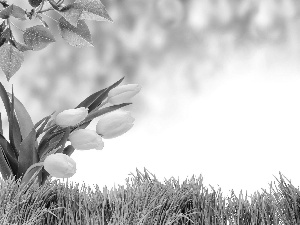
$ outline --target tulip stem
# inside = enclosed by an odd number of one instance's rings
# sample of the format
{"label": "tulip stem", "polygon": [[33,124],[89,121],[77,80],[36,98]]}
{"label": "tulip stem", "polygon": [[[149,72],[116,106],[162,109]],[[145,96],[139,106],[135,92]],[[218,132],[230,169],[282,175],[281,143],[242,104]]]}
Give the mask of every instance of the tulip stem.
{"label": "tulip stem", "polygon": [[42,133],[54,127],[55,126],[57,125],[55,124],[52,125],[43,130]]}
{"label": "tulip stem", "polygon": [[[28,184],[29,183],[33,180],[35,179],[35,178],[43,167],[44,163],[45,162],[38,162],[40,163],[36,163],[30,166],[26,171],[22,178],[21,185],[20,184],[20,189],[24,187],[24,185]],[[33,168],[35,168],[36,167],[40,167],[32,176],[29,180],[26,176]]]}

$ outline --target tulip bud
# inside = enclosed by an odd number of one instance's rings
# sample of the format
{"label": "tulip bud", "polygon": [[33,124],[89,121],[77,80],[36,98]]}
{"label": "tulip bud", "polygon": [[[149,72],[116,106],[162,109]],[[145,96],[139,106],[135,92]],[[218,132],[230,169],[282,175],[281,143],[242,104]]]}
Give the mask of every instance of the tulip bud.
{"label": "tulip bud", "polygon": [[74,160],[67,155],[62,153],[54,153],[56,154],[52,154],[46,157],[44,161],[44,169],[52,176],[58,178],[69,178],[73,176],[76,172],[76,164]]}
{"label": "tulip bud", "polygon": [[129,84],[125,85],[119,86],[111,90],[108,94],[108,102],[112,104],[120,104],[126,102],[127,102],[141,90],[141,86],[137,84]]}
{"label": "tulip bud", "polygon": [[79,123],[85,119],[88,114],[88,109],[83,107],[80,107],[80,108],[65,110],[57,115],[55,119],[56,124],[60,126],[60,127],[64,127],[73,126]]}
{"label": "tulip bud", "polygon": [[125,133],[130,129],[132,128],[134,120],[135,120],[132,116],[131,118],[130,112],[118,110],[111,112],[103,115],[98,118],[100,118],[96,126],[96,132],[106,139],[114,138],[121,135]]}
{"label": "tulip bud", "polygon": [[73,147],[78,150],[88,150],[93,149],[102,150],[104,146],[101,136],[98,135],[95,131],[86,129],[80,129],[76,130],[69,135],[69,139]]}

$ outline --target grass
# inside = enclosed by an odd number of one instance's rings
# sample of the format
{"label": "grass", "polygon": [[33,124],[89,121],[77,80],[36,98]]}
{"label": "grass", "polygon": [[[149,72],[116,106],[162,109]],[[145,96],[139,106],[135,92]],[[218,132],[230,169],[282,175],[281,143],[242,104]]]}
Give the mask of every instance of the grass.
{"label": "grass", "polygon": [[0,224],[32,225],[37,224],[81,224],[110,225],[114,224],[123,225],[151,225],[172,224],[177,225],[181,224],[220,225],[234,224],[245,225],[257,225],[282,224],[289,225],[300,224],[300,191],[293,186],[289,180],[287,184],[280,172],[280,179],[276,179],[278,183],[274,189],[271,182],[269,192],[263,189],[263,193],[255,192],[248,201],[247,194],[244,199],[241,191],[238,197],[231,190],[231,196],[223,198],[220,187],[216,192],[212,186],[212,192],[208,193],[208,188],[204,187],[202,183],[203,179],[201,175],[198,179],[192,178],[184,181],[180,186],[178,181],[172,178],[162,184],[148,171],[144,169],[144,174],[137,170],[137,174],[131,178],[131,184],[126,178],[126,187],[120,186],[109,191],[106,186],[100,191],[96,184],[94,191],[84,185],[80,191],[77,185],[60,183],[59,180],[47,181],[45,185],[39,188],[37,185],[33,185],[27,190],[18,191],[18,183],[11,178],[0,185]]}

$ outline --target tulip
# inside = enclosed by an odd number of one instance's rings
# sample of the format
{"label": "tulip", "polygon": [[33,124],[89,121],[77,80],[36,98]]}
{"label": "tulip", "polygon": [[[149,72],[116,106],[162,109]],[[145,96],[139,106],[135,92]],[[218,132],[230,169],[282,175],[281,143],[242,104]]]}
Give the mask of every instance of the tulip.
{"label": "tulip", "polygon": [[137,84],[129,84],[125,85],[119,86],[113,89],[108,93],[108,97],[107,101],[112,104],[120,104],[126,102],[127,102],[141,90],[141,86]]}
{"label": "tulip", "polygon": [[99,117],[99,120],[96,126],[96,132],[106,139],[114,138],[123,134],[133,127],[133,123],[135,119],[131,117],[130,112],[118,110],[112,112],[104,114],[103,115]]}
{"label": "tulip", "polygon": [[44,161],[44,169],[52,176],[58,178],[69,178],[73,176],[76,172],[76,164],[74,160],[67,155],[62,153],[54,153],[56,154],[52,154],[46,157]]}
{"label": "tulip", "polygon": [[102,150],[104,146],[101,136],[98,135],[95,131],[86,129],[80,129],[76,130],[69,135],[69,139],[73,147],[78,150],[86,150],[93,149]]}
{"label": "tulip", "polygon": [[85,119],[88,114],[88,108],[82,107],[79,108],[66,110],[65,110],[57,115],[55,119],[55,123],[61,127],[64,127],[73,126],[79,123]]}

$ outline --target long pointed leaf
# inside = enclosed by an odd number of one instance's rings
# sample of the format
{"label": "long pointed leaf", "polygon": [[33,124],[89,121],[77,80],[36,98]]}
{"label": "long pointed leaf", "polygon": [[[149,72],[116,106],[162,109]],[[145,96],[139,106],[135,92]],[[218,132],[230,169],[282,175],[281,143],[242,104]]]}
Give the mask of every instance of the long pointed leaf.
{"label": "long pointed leaf", "polygon": [[38,162],[40,163],[35,163],[29,166],[23,175],[20,187],[19,186],[19,190],[23,189],[25,185],[28,185],[27,189],[32,185],[35,180],[36,176],[38,176],[43,167],[43,162]]}
{"label": "long pointed leaf", "polygon": [[54,131],[59,127],[57,126],[53,126],[55,127],[50,128],[44,135],[40,141],[39,147],[38,148],[38,152],[40,156],[41,154],[41,150],[42,152],[45,147],[48,141],[52,138],[53,138],[53,136],[57,135],[56,133],[58,132]]}
{"label": "long pointed leaf", "polygon": [[94,93],[81,102],[76,108],[82,107],[89,108],[89,112],[96,108],[97,106],[101,104],[103,100],[107,97],[108,92],[113,88],[117,86],[122,82],[125,77],[122,78],[107,88],[105,88],[99,91]]}
{"label": "long pointed leaf", "polygon": [[41,146],[45,144],[45,142],[49,142],[49,140],[50,140],[59,134],[63,133],[64,132],[64,128],[62,129],[58,129],[57,130],[58,126],[55,126],[50,129],[48,131],[42,138],[40,142],[40,146]]}
{"label": "long pointed leaf", "polygon": [[62,153],[64,149],[65,145],[70,134],[70,127],[67,127],[65,132],[62,138],[59,143],[58,143],[56,147],[61,146],[61,149],[56,152],[58,152]]}
{"label": "long pointed leaf", "polygon": [[1,113],[0,111],[0,134],[3,134],[2,122]]}
{"label": "long pointed leaf", "polygon": [[47,178],[51,175],[43,168],[42,170],[42,174],[41,185],[44,185],[47,180]]}
{"label": "long pointed leaf", "polygon": [[[50,154],[61,153],[62,153],[65,145],[70,133],[70,127],[68,127],[64,129],[64,132],[52,139],[51,138],[50,145],[54,146],[52,148],[52,149],[50,148],[45,151],[42,157],[45,158],[43,157]],[[60,148],[58,147],[61,146]],[[53,145],[54,144],[56,145]]]}
{"label": "long pointed leaf", "polygon": [[11,167],[13,174],[17,176],[18,172],[18,162],[17,157],[12,149],[11,145],[10,144],[5,138],[3,135],[0,135],[0,145],[2,148],[7,159],[8,165]]}
{"label": "long pointed leaf", "polygon": [[107,99],[108,94],[110,90],[116,87],[122,82],[125,77],[122,78],[107,88],[105,90],[89,107],[89,112],[91,111],[101,104],[106,97]]}
{"label": "long pointed leaf", "polygon": [[20,144],[22,141],[19,125],[14,112],[14,95],[12,90],[12,101],[10,106],[11,112],[10,110],[9,121],[9,137],[11,145],[16,155],[19,156],[19,148]]}
{"label": "long pointed leaf", "polygon": [[83,107],[88,108],[102,93],[107,89],[105,88],[99,91],[94,93],[81,102],[77,107],[74,108],[78,108]]}
{"label": "long pointed leaf", "polygon": [[55,111],[50,115],[45,117],[38,122],[34,125],[34,128],[37,129],[37,127],[41,126],[39,125],[41,124],[49,117],[51,117],[55,112]]}
{"label": "long pointed leaf", "polygon": [[55,148],[58,143],[64,135],[65,133],[65,128],[63,129],[58,131],[54,133],[49,135],[47,139],[42,140],[38,148],[38,153],[41,159],[41,157],[46,153],[50,151],[54,148]]}
{"label": "long pointed leaf", "polygon": [[[30,116],[28,112],[22,103],[14,96],[14,108],[16,112],[17,117],[20,128],[21,134],[23,139],[25,139],[29,133],[30,133],[34,126],[34,125]],[[12,99],[12,95],[9,93],[7,93],[10,98]]]}
{"label": "long pointed leaf", "polygon": [[13,175],[13,173],[9,165],[8,165],[6,156],[4,155],[4,151],[0,145],[0,171],[4,180],[6,180],[11,176],[9,175]]}
{"label": "long pointed leaf", "polygon": [[32,129],[32,130],[29,134],[22,142],[20,145],[20,151],[18,159],[19,165],[18,171],[18,175],[19,177],[23,176],[29,167],[35,163],[39,162],[39,158],[35,147],[36,133],[35,129]]}
{"label": "long pointed leaf", "polygon": [[51,128],[45,133],[40,142],[41,143],[48,139],[49,139],[50,136],[54,134],[52,133],[55,133],[55,131],[58,127],[59,126],[55,126]]}
{"label": "long pointed leaf", "polygon": [[10,118],[10,110],[11,112],[10,106],[10,102],[6,91],[4,87],[0,81],[0,97],[1,97],[7,113],[7,117]]}
{"label": "long pointed leaf", "polygon": [[43,131],[45,127],[49,121],[51,117],[51,115],[49,116],[47,116],[43,122],[43,123],[39,129],[38,129],[36,134],[37,138],[38,138],[41,133],[43,133]]}

